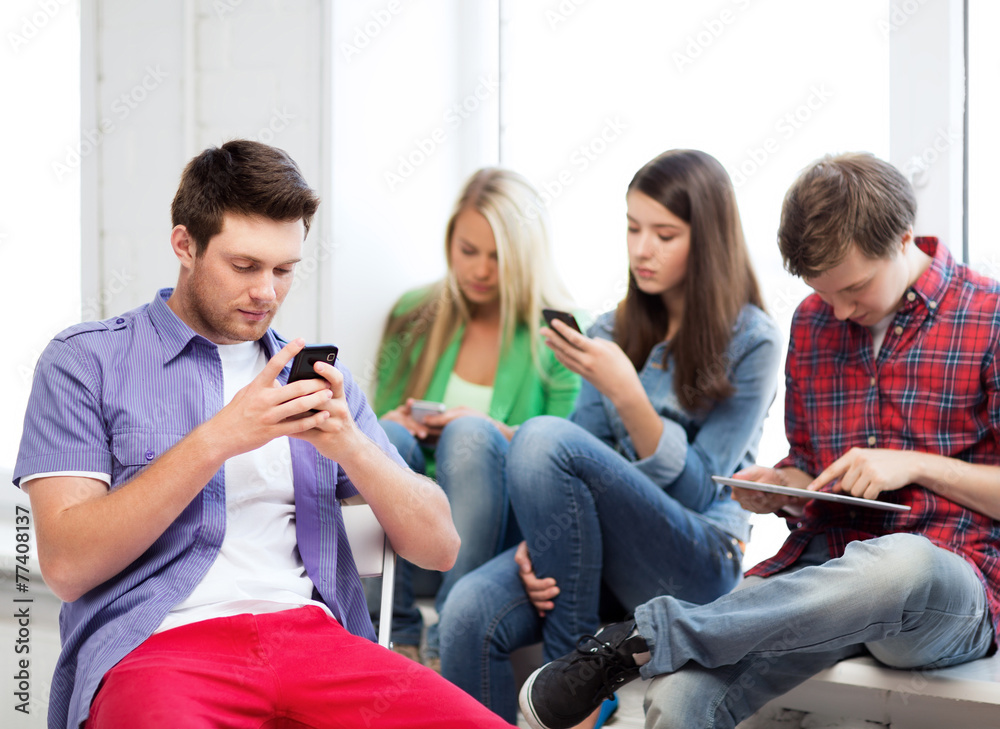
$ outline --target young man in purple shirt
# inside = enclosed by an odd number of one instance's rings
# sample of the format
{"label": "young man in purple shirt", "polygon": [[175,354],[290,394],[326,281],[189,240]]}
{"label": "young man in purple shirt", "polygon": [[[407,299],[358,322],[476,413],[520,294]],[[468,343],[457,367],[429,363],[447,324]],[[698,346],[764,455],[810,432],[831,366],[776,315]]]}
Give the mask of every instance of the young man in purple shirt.
{"label": "young man in purple shirt", "polygon": [[199,154],[187,165],[172,206],[171,244],[181,266],[177,287],[160,291],[151,303],[112,319],[75,326],[54,337],[36,368],[14,480],[31,497],[41,570],[50,588],[65,601],[60,619],[63,647],[52,685],[49,724],[54,727],[364,726],[509,726],[441,677],[376,644],[359,580],[343,528],[340,499],[364,497],[401,556],[429,569],[446,570],[454,563],[459,545],[446,497],[432,481],[405,469],[345,366],[317,363],[318,378],[287,384],[287,366],[305,342],[284,342],[268,327],[289,290],[318,199],[284,151],[238,139]]}

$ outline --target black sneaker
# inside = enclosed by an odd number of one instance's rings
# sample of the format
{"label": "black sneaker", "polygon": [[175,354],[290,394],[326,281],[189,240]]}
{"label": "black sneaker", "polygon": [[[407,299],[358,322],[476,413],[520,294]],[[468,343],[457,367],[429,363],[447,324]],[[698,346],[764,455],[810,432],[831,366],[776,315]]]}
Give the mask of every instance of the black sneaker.
{"label": "black sneaker", "polygon": [[519,695],[519,704],[526,721],[532,729],[568,729],[575,726],[591,715],[602,703],[624,684],[639,677],[639,669],[632,654],[647,652],[649,648],[641,636],[629,637],[635,628],[635,620],[609,625],[595,635],[581,638],[574,652],[538,668],[525,682]]}

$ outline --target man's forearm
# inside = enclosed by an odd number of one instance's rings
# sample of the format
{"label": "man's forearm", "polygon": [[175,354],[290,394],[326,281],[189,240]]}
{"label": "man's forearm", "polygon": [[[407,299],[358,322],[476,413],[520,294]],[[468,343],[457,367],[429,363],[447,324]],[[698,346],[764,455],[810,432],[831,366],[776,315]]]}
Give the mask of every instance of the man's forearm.
{"label": "man's forearm", "polygon": [[914,482],[954,502],[990,517],[1000,521],[1000,467],[982,464],[974,464],[940,455],[924,453],[914,453],[916,476]]}
{"label": "man's forearm", "polygon": [[451,517],[450,505],[445,494],[435,482],[396,464],[371,440],[363,436],[364,442],[339,461],[352,482],[371,507],[395,549],[401,556],[423,568],[444,571],[452,567],[457,557],[460,540]]}

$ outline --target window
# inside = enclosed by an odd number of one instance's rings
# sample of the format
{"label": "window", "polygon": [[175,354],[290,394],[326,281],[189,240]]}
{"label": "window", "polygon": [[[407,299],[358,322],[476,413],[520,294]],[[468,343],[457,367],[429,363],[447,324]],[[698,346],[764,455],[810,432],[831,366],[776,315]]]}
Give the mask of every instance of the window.
{"label": "window", "polygon": [[[501,163],[529,176],[539,187],[552,215],[557,263],[580,303],[595,313],[609,309],[623,296],[627,282],[624,230],[624,192],[636,169],[668,148],[697,147],[717,157],[733,177],[746,235],[770,312],[786,333],[795,307],[809,290],[784,272],[775,240],[783,194],[802,168],[827,152],[864,150],[889,158],[889,32],[886,4],[857,0],[837,4],[784,1],[759,4],[742,0],[709,4],[646,2],[615,4],[506,0],[501,19]],[[783,387],[770,411],[758,460],[771,465],[784,455]],[[777,528],[757,529],[747,564],[774,553],[785,531],[777,517],[754,517]]]}
{"label": "window", "polygon": [[83,145],[80,136],[80,33],[78,0],[45,4],[21,0],[0,5],[0,24],[4,29],[4,71],[0,78],[3,99],[21,101],[10,105],[4,119],[5,145],[4,175],[0,179],[0,198],[8,202],[0,215],[0,249],[3,253],[5,272],[3,295],[7,342],[0,398],[0,469],[13,469],[33,370],[40,353],[54,333],[81,320],[80,251],[80,156],[94,151]]}
{"label": "window", "polygon": [[968,221],[968,259],[970,264],[978,270],[996,279],[1000,279],[1000,249],[997,244],[997,233],[993,230],[992,209],[1000,195],[1000,181],[994,168],[1000,159],[1000,140],[995,132],[1000,125],[1000,100],[996,93],[1000,80],[1000,48],[990,36],[990,31],[1000,20],[1000,4],[986,0],[969,0],[968,5],[968,189],[967,209]]}

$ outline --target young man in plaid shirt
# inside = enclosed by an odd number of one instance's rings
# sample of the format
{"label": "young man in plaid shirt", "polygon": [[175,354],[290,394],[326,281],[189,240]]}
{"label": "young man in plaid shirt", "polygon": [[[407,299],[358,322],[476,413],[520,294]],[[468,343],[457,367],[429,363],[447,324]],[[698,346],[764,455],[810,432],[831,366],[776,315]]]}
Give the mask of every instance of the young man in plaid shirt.
{"label": "young man in plaid shirt", "polygon": [[893,166],[864,153],[821,159],[806,170],[785,195],[778,241],[786,267],[816,291],[798,307],[792,326],[786,368],[786,430],[791,452],[773,468],[755,466],[738,474],[738,478],[834,492],[909,506],[909,511],[892,511],[736,489],[733,496],[746,508],[759,513],[780,512],[789,520],[790,536],[776,556],[752,569],[742,588],[701,607],[663,596],[638,607],[634,621],[609,626],[573,653],[540,669],[525,683],[520,703],[532,727],[570,727],[587,717],[608,693],[633,677],[655,678],[647,692],[647,728],[731,728],[772,699],[841,659],[866,652],[887,665],[900,668],[936,668],[968,661],[994,653],[1000,596],[1000,284],[959,265],[937,239],[913,237],[916,202],[910,184]]}

